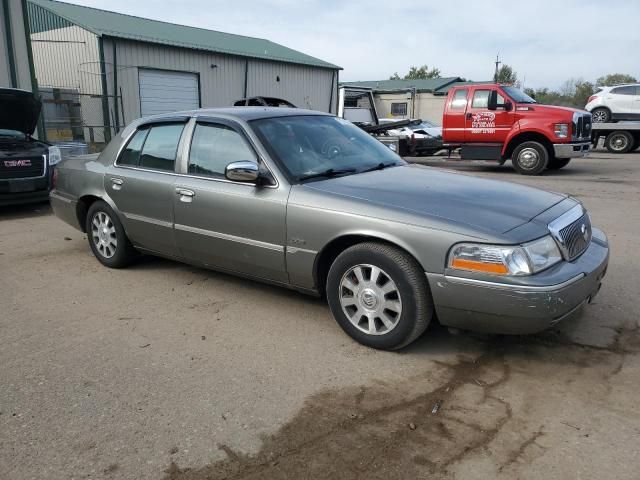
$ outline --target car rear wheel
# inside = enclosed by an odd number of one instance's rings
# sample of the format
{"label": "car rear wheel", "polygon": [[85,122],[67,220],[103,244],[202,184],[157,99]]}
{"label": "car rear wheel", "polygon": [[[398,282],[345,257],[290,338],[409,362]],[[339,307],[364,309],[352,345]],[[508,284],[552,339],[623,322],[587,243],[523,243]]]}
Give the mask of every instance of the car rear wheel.
{"label": "car rear wheel", "polygon": [[569,164],[569,163],[571,159],[569,158],[564,158],[560,159],[556,158],[552,158],[551,160],[550,158],[547,168],[550,170],[557,170],[562,168]]}
{"label": "car rear wheel", "polygon": [[402,348],[417,339],[426,329],[433,315],[433,306],[428,285],[424,271],[412,257],[400,249],[380,243],[368,242],[350,247],[340,254],[330,267],[326,288],[328,303],[335,319],[345,332],[358,342],[374,348],[389,350]]}
{"label": "car rear wheel", "polygon": [[514,151],[512,157],[512,163],[515,170],[519,173],[525,175],[539,175],[546,169],[549,162],[549,154],[545,146],[538,142],[532,141],[528,141],[517,146]]}
{"label": "car rear wheel", "polygon": [[86,231],[88,240],[92,251],[98,260],[104,265],[111,268],[121,268],[129,265],[136,256],[136,252],[127,237],[123,227],[116,214],[106,202],[100,200],[93,203],[89,208],[86,219]]}
{"label": "car rear wheel", "polygon": [[596,108],[591,112],[592,118],[593,123],[605,123],[611,121],[611,112],[606,108]]}
{"label": "car rear wheel", "polygon": [[626,153],[632,150],[634,144],[634,140],[633,136],[629,133],[625,131],[617,131],[609,134],[605,139],[605,146],[607,150],[611,153]]}

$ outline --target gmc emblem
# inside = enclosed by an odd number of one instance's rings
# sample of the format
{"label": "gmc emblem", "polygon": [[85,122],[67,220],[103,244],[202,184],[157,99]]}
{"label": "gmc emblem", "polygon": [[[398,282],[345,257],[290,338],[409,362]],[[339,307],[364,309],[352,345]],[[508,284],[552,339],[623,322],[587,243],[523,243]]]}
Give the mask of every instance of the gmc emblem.
{"label": "gmc emblem", "polygon": [[31,164],[31,160],[27,159],[23,160],[5,160],[4,162],[4,166],[8,168],[13,167],[29,167],[33,164]]}

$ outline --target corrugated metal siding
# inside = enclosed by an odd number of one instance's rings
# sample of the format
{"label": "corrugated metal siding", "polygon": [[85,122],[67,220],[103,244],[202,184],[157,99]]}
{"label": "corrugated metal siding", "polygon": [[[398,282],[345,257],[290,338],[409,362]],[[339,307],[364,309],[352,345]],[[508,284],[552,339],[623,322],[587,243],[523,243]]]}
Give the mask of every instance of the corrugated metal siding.
{"label": "corrugated metal siding", "polygon": [[9,68],[9,54],[6,39],[4,12],[0,4],[0,87],[11,87],[11,78]]}
{"label": "corrugated metal siding", "polygon": [[[332,80],[336,71],[275,62],[257,61],[249,61],[249,68],[247,96],[269,96],[281,98],[289,101],[300,108],[304,108],[329,112],[331,98]],[[337,88],[333,83],[333,89]],[[334,101],[336,94],[334,90]]]}
{"label": "corrugated metal siding", "polygon": [[[8,0],[9,19],[10,27],[11,39],[13,51],[9,53],[9,46],[7,43],[7,32],[5,28],[5,12],[0,4],[0,87],[15,87],[28,90],[32,90],[31,75],[31,70],[28,59],[28,49],[24,25],[23,9],[21,0]],[[11,57],[14,62],[16,79],[16,83],[14,86],[11,77],[9,63]]]}
{"label": "corrugated metal siding", "polygon": [[[201,102],[202,107],[220,107],[232,105],[233,101],[244,97],[245,65],[245,58],[226,55],[214,54],[186,49],[160,46],[153,44],[116,39],[116,54],[118,85],[123,91],[125,121],[129,122],[141,115],[140,108],[138,77],[138,67],[198,73],[200,82]],[[248,60],[249,70],[247,89],[247,96],[259,95],[280,97],[290,101],[299,107],[328,111],[331,97],[332,79],[336,72],[327,69],[272,62]],[[109,38],[104,42],[105,60],[109,66],[113,63],[113,39]],[[113,93],[113,76],[110,72],[107,76],[109,93]],[[336,85],[334,80],[333,104],[335,105]]]}

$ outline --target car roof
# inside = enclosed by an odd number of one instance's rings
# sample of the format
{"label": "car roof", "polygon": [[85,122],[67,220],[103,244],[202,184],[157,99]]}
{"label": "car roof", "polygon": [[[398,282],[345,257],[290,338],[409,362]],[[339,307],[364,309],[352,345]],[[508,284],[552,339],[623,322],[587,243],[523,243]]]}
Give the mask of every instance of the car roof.
{"label": "car roof", "polygon": [[213,108],[206,108],[188,111],[177,112],[151,117],[155,120],[161,120],[164,118],[170,118],[182,115],[195,116],[214,116],[218,115],[233,116],[237,117],[245,121],[249,121],[258,119],[290,116],[331,115],[325,112],[295,108],[272,107],[258,106],[235,106],[237,107]]}

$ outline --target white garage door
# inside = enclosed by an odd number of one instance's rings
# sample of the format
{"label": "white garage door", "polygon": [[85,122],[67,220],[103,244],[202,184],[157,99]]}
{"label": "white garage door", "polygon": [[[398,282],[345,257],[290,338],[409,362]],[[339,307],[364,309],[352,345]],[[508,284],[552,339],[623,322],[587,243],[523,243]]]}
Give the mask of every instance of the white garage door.
{"label": "white garage door", "polygon": [[199,108],[199,90],[197,74],[191,73],[144,69],[139,69],[139,84],[141,111],[141,116],[146,116]]}

